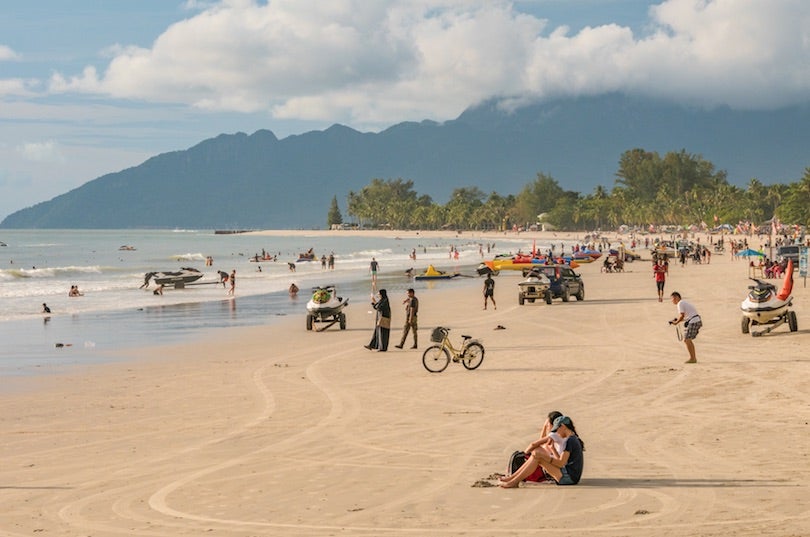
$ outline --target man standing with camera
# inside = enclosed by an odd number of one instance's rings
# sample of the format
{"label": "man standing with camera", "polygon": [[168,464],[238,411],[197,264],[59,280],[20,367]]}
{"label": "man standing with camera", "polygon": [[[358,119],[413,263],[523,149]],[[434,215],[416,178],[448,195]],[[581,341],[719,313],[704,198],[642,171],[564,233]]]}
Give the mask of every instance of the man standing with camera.
{"label": "man standing with camera", "polygon": [[683,340],[689,353],[690,358],[684,363],[696,363],[696,353],[693,341],[697,336],[699,331],[702,326],[702,321],[695,307],[690,303],[682,299],[681,294],[676,291],[671,293],[671,302],[677,306],[678,316],[668,323],[672,325],[677,325],[683,322],[685,329],[683,336]]}

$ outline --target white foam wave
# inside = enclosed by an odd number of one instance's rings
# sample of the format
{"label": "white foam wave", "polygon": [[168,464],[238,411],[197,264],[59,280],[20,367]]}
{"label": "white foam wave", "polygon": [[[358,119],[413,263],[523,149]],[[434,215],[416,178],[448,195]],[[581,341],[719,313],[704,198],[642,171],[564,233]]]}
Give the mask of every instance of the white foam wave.
{"label": "white foam wave", "polygon": [[206,256],[201,253],[187,253],[183,254],[177,254],[170,256],[170,259],[178,261],[205,261]]}
{"label": "white foam wave", "polygon": [[95,266],[74,266],[54,267],[23,269],[4,269],[0,270],[0,280],[11,281],[16,279],[35,278],[42,279],[74,275],[89,274],[99,274],[103,272],[103,267]]}

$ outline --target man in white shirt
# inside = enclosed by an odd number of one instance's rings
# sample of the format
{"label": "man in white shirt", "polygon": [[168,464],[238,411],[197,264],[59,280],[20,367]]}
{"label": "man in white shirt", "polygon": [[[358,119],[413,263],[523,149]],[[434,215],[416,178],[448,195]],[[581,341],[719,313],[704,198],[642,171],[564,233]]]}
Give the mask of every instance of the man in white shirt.
{"label": "man in white shirt", "polygon": [[699,331],[702,326],[702,321],[695,307],[690,303],[682,299],[681,294],[676,291],[671,293],[671,302],[677,306],[678,316],[674,319],[670,321],[670,324],[677,325],[683,321],[686,329],[683,338],[690,357],[685,363],[696,363],[696,353],[693,341],[697,336]]}

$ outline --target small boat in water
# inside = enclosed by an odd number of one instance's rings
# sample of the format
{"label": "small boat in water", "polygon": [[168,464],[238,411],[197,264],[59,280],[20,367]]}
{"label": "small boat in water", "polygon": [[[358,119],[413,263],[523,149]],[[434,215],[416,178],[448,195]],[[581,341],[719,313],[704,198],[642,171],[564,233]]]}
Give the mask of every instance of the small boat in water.
{"label": "small boat in water", "polygon": [[146,277],[151,274],[151,278],[156,284],[179,287],[185,286],[183,285],[194,282],[202,278],[204,274],[200,271],[194,268],[184,267],[177,271],[167,271],[147,273]]}
{"label": "small boat in water", "polygon": [[343,310],[348,303],[349,299],[337,296],[335,285],[322,286],[314,287],[312,297],[307,303],[306,307],[308,312],[306,323],[306,330],[312,330],[314,322],[323,322],[330,323],[315,331],[322,331],[336,323],[340,323],[340,329],[345,331],[346,325],[346,316]]}
{"label": "small boat in water", "polygon": [[313,261],[316,259],[316,255],[314,252],[313,248],[311,248],[306,252],[300,253],[298,258],[296,262],[302,262]]}
{"label": "small boat in water", "polygon": [[459,276],[459,273],[449,273],[435,269],[433,265],[429,265],[425,272],[419,275],[415,275],[415,280],[430,280],[447,279],[451,279]]}

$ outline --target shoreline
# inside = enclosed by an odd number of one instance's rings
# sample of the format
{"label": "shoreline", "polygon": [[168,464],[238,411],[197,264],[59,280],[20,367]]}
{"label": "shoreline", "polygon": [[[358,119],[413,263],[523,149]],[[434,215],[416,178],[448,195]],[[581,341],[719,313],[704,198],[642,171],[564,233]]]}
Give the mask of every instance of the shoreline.
{"label": "shoreline", "polygon": [[[517,305],[518,274],[503,271],[496,279],[497,310],[483,311],[479,279],[420,290],[419,351],[396,350],[403,318],[401,288],[390,293],[393,315],[390,352],[367,352],[373,318],[366,303],[349,303],[347,330],[305,331],[302,318],[288,318],[270,326],[227,328],[183,344],[129,349],[127,362],[83,367],[64,375],[16,380],[13,392],[0,394],[1,483],[8,507],[0,516],[0,527],[25,535],[37,531],[77,535],[238,535],[282,533],[286,535],[461,535],[592,534],[606,536],[800,535],[810,514],[810,467],[803,465],[810,361],[801,351],[810,340],[810,294],[797,276],[793,291],[800,329],[792,334],[784,327],[758,339],[740,334],[739,305],[747,288],[747,263],[723,255],[705,265],[671,266],[665,294],[677,290],[696,305],[705,323],[696,342],[699,364],[683,364],[687,353],[666,321],[674,316],[674,305],[657,302],[649,261],[627,263],[625,273],[602,274],[598,262],[579,267],[587,288],[584,302]],[[587,447],[584,478],[578,487],[526,486],[510,490],[475,485],[504,470],[508,454],[532,441],[544,415],[557,408],[572,416]],[[487,351],[482,367],[472,372],[452,363],[444,373],[427,374],[420,361],[432,327],[449,325],[454,343],[465,333],[481,339]],[[775,457],[771,442],[751,442],[753,423],[763,418],[795,456]]]}

